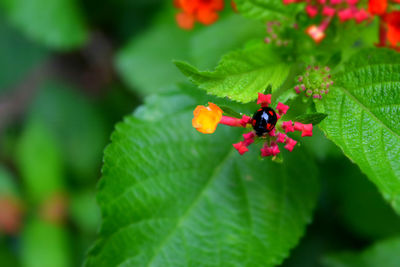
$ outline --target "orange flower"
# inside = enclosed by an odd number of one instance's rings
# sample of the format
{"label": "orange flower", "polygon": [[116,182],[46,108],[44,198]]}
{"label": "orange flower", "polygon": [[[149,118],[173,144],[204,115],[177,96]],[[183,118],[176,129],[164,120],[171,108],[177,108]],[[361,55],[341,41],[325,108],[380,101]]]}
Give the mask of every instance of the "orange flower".
{"label": "orange flower", "polygon": [[224,7],[224,0],[174,0],[174,6],[182,10],[182,12],[176,15],[176,19],[178,24],[181,28],[189,30],[193,28],[195,20],[205,25],[208,25],[213,23],[218,19],[218,15],[216,11],[221,11]]}
{"label": "orange flower", "polygon": [[193,111],[194,117],[192,120],[192,126],[201,133],[208,134],[215,132],[216,128],[222,117],[223,112],[218,106],[214,104],[209,102],[209,106],[208,107],[202,106],[197,106],[195,110]]}

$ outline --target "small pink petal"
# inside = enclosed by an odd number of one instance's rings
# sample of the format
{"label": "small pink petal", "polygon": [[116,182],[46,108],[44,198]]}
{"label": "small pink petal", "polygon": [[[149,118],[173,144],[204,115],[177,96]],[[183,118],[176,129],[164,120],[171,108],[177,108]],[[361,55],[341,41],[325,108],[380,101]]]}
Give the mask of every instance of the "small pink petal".
{"label": "small pink petal", "polygon": [[276,136],[275,133],[275,128],[269,132],[268,131],[268,135],[272,137]]}
{"label": "small pink petal", "polygon": [[275,109],[277,109],[279,114],[282,115],[282,114],[286,114],[286,113],[289,108],[289,106],[285,105],[280,102],[278,102],[277,108]]}
{"label": "small pink petal", "polygon": [[369,18],[369,14],[366,10],[362,9],[360,9],[354,16],[355,19],[357,23],[360,23],[365,20]]}
{"label": "small pink petal", "polygon": [[291,151],[295,148],[294,147],[297,143],[298,142],[288,137],[286,140],[286,145],[283,147],[286,149],[291,152],[293,152]]}
{"label": "small pink petal", "polygon": [[270,103],[271,105],[271,94],[266,95],[261,93],[258,93],[258,97],[257,104],[259,104],[264,107],[267,107]]}
{"label": "small pink petal", "polygon": [[306,12],[309,16],[309,17],[313,18],[314,17],[318,14],[318,8],[314,6],[308,5],[306,7]]}
{"label": "small pink petal", "polygon": [[286,121],[282,123],[282,128],[284,129],[286,133],[290,132],[294,132],[294,128],[292,124],[292,121]]}
{"label": "small pink petal", "polygon": [[283,143],[285,142],[286,134],[280,133],[278,133],[276,141],[278,143]]}
{"label": "small pink petal", "polygon": [[303,126],[303,124],[299,122],[295,122],[294,125],[294,130],[297,131],[302,131],[303,129],[304,124]]}
{"label": "small pink petal", "polygon": [[244,143],[245,142],[240,142],[232,145],[234,146],[233,147],[238,151],[240,155],[242,155],[248,151],[248,149]]}
{"label": "small pink petal", "polygon": [[330,17],[334,16],[334,15],[336,11],[334,8],[326,6],[325,5],[322,11],[322,14],[325,16],[330,16]]}
{"label": "small pink petal", "polygon": [[353,18],[353,13],[351,9],[349,8],[342,10],[338,12],[338,16],[341,22],[344,22]]}
{"label": "small pink petal", "polygon": [[313,129],[313,125],[311,124],[304,124],[303,126],[302,137],[308,136],[312,136],[313,135],[312,131]]}

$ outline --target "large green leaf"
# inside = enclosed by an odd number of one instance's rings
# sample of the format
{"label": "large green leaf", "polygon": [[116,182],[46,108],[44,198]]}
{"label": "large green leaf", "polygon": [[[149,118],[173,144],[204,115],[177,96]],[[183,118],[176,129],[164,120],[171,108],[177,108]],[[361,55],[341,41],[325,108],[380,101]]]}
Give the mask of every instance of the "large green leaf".
{"label": "large green leaf", "polygon": [[337,144],[351,160],[358,164],[362,171],[376,184],[386,200],[400,213],[400,118],[399,114],[400,106],[400,55],[385,49],[371,49],[361,52],[350,60],[343,73],[334,78],[336,84],[323,102],[317,106],[318,111],[329,115],[320,125],[329,138]]}
{"label": "large green leaf", "polygon": [[99,185],[98,201],[102,209],[103,221],[98,241],[89,254],[85,266],[268,266],[280,264],[303,234],[316,202],[318,187],[314,163],[299,149],[293,153],[285,153],[284,164],[277,164],[268,159],[264,161],[258,160],[259,150],[256,144],[248,154],[241,157],[231,145],[240,139],[244,129],[234,129],[222,126],[212,135],[204,135],[197,132],[191,126],[192,111],[195,103],[189,96],[171,96],[159,99],[158,109],[143,107],[115,127],[111,145],[106,149],[102,178]]}
{"label": "large green leaf", "polygon": [[194,83],[211,94],[221,97],[227,97],[233,100],[245,103],[255,100],[258,97],[257,92],[263,92],[269,84],[275,90],[285,81],[289,73],[290,66],[282,61],[274,52],[271,47],[263,43],[258,42],[248,46],[245,49],[229,53],[223,57],[214,71],[199,71],[194,67],[187,63],[179,61],[175,62],[178,68]]}
{"label": "large green leaf", "polygon": [[383,267],[381,266],[390,267],[398,267],[400,262],[400,238],[394,238],[386,240],[377,243],[372,246],[364,251],[360,253],[345,252],[331,255],[324,258],[323,262],[323,266],[330,267]]}
{"label": "large green leaf", "polygon": [[77,0],[0,0],[0,6],[2,6],[12,22],[20,29],[33,39],[38,42],[42,43],[52,48],[63,49],[73,48],[82,45],[87,40],[88,32],[78,5]]}
{"label": "large green leaf", "polygon": [[264,21],[268,20],[288,18],[293,18],[295,12],[299,9],[299,5],[284,5],[283,1],[277,0],[234,0],[240,13],[247,17],[255,19],[259,19]]}

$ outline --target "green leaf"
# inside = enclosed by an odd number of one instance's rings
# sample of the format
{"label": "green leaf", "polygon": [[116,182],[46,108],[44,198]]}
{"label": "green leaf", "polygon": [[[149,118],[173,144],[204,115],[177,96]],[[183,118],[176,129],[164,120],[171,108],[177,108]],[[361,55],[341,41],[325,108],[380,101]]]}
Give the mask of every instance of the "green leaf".
{"label": "green leaf", "polygon": [[116,60],[116,66],[123,79],[134,89],[143,94],[153,93],[162,91],[166,86],[180,82],[185,80],[183,75],[173,66],[172,59],[189,59],[190,44],[189,41],[193,33],[180,29],[177,25],[172,11],[164,10],[157,19],[153,27],[139,37],[135,38],[124,48],[118,54]]}
{"label": "green leaf", "polygon": [[8,25],[6,23],[0,12],[0,35],[2,39],[0,43],[0,69],[2,70],[0,73],[0,93],[13,89],[24,77],[30,71],[40,62],[45,58],[46,54],[45,50],[30,42]]}
{"label": "green leaf", "polygon": [[21,258],[22,266],[27,267],[65,267],[72,266],[70,260],[70,253],[68,243],[68,234],[62,226],[37,219],[33,219],[26,223],[25,227],[22,234],[21,247]]}
{"label": "green leaf", "polygon": [[86,41],[88,37],[88,30],[84,22],[77,0],[0,0],[0,4],[4,9],[10,20],[16,26],[35,41],[42,43],[51,48],[60,49],[71,49],[83,45]]}
{"label": "green leaf", "polygon": [[175,107],[174,112],[144,120],[147,113],[154,114],[153,108],[143,107],[138,114],[126,118],[123,123],[118,124],[112,136],[112,142],[105,151],[103,175],[99,185],[98,201],[102,211],[103,221],[98,241],[89,253],[86,266],[243,266],[270,266],[280,264],[303,234],[307,223],[311,221],[311,214],[317,198],[318,188],[314,163],[299,149],[293,153],[284,153],[284,164],[275,164],[270,159],[259,161],[259,148],[255,144],[247,155],[240,156],[231,144],[242,139],[243,129],[220,126],[214,135],[203,135],[194,130],[191,125],[193,105],[182,108],[175,103],[180,103],[179,95],[166,98],[160,98],[159,110],[166,108],[160,103],[165,103],[170,107]]}
{"label": "green leaf", "polygon": [[10,196],[15,196],[18,194],[18,190],[17,186],[15,182],[15,179],[8,170],[1,165],[0,166],[0,196],[5,196],[3,195]]}
{"label": "green leaf", "polygon": [[274,54],[270,47],[262,43],[257,43],[248,47],[243,50],[232,52],[224,56],[214,71],[199,71],[194,67],[187,63],[179,61],[174,62],[184,75],[185,75],[195,84],[209,93],[221,97],[227,97],[236,101],[246,103],[255,100],[258,92],[264,92],[265,88],[270,84],[275,91],[286,79],[290,69],[288,65],[280,61]]}
{"label": "green leaf", "polygon": [[335,78],[335,85],[322,103],[317,104],[317,111],[325,113],[329,116],[321,123],[321,127],[326,133],[328,137],[338,145],[351,160],[358,164],[362,171],[376,184],[386,200],[400,213],[400,118],[399,114],[400,106],[400,55],[395,52],[384,49],[370,49],[361,52],[349,61],[344,72]]}
{"label": "green leaf", "polygon": [[374,240],[386,238],[400,234],[400,218],[382,197],[375,186],[363,175],[357,166],[347,161],[335,161],[327,172],[332,174],[326,176],[329,180],[328,188],[334,190],[335,204],[334,204],[342,222],[346,225],[351,232],[369,240]]}
{"label": "green leaf", "polygon": [[[233,14],[226,17],[221,17],[216,23],[211,26],[200,29],[194,34],[190,41],[191,42],[190,53],[190,61],[194,63],[199,68],[211,68],[215,66],[223,55],[235,49],[242,48],[249,40],[258,39],[263,39],[266,34],[265,26],[264,22],[247,19],[237,14]],[[177,59],[184,60],[179,58]]]}
{"label": "green leaf", "polygon": [[28,195],[35,204],[42,202],[56,192],[61,190],[63,186],[63,166],[60,149],[52,134],[40,119],[33,117],[26,125],[18,144],[16,154],[16,160]]}
{"label": "green leaf", "polygon": [[98,173],[98,169],[101,165],[101,154],[107,142],[107,137],[105,123],[101,113],[96,108],[94,104],[82,94],[78,93],[76,88],[57,82],[45,82],[40,89],[40,91],[29,110],[31,114],[40,118],[54,137],[55,141],[61,150],[63,160],[75,175],[70,177],[80,179],[77,181],[81,183],[91,179],[97,179]]}
{"label": "green leaf", "polygon": [[258,19],[263,21],[270,20],[287,18],[293,18],[296,13],[296,11],[300,9],[299,5],[284,5],[282,0],[235,0],[238,9],[240,14],[253,19]]}
{"label": "green leaf", "polygon": [[327,115],[323,113],[313,113],[311,114],[304,114],[297,117],[296,117],[295,121],[305,124],[310,124],[317,125],[327,117]]}
{"label": "green leaf", "polygon": [[356,253],[346,252],[335,254],[327,256],[323,259],[323,266],[330,267],[379,267],[383,266],[388,267],[398,267],[400,260],[400,238],[393,238],[391,239],[385,240],[377,243],[360,253]]}
{"label": "green leaf", "polygon": [[222,110],[224,115],[227,116],[238,118],[242,118],[242,115],[230,108],[226,106],[219,106]]}

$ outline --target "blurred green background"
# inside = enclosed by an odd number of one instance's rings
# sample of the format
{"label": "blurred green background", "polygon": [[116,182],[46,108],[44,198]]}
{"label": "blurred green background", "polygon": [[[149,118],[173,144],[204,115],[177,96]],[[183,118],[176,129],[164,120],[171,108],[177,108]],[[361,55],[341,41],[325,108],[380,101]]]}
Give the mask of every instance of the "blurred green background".
{"label": "blurred green background", "polygon": [[[257,23],[243,18],[229,10],[224,11],[221,20],[210,28],[199,26],[192,32],[184,32],[175,25],[172,1],[150,0],[107,0],[103,1],[43,0],[0,0],[0,266],[47,267],[80,266],[89,247],[93,244],[100,221],[100,214],[95,200],[96,184],[101,174],[102,153],[109,140],[114,124],[133,111],[143,100],[144,96],[155,93],[166,92],[171,84],[185,81],[170,61],[175,58],[189,60],[202,68],[212,67],[224,52],[241,46],[249,39],[263,36],[264,32],[254,27]],[[400,233],[400,220],[356,166],[344,157],[337,148],[320,134],[305,144],[317,154],[323,188],[314,223],[310,225],[304,238],[282,266],[320,266],[322,259],[332,251],[362,249],[377,241]]]}

